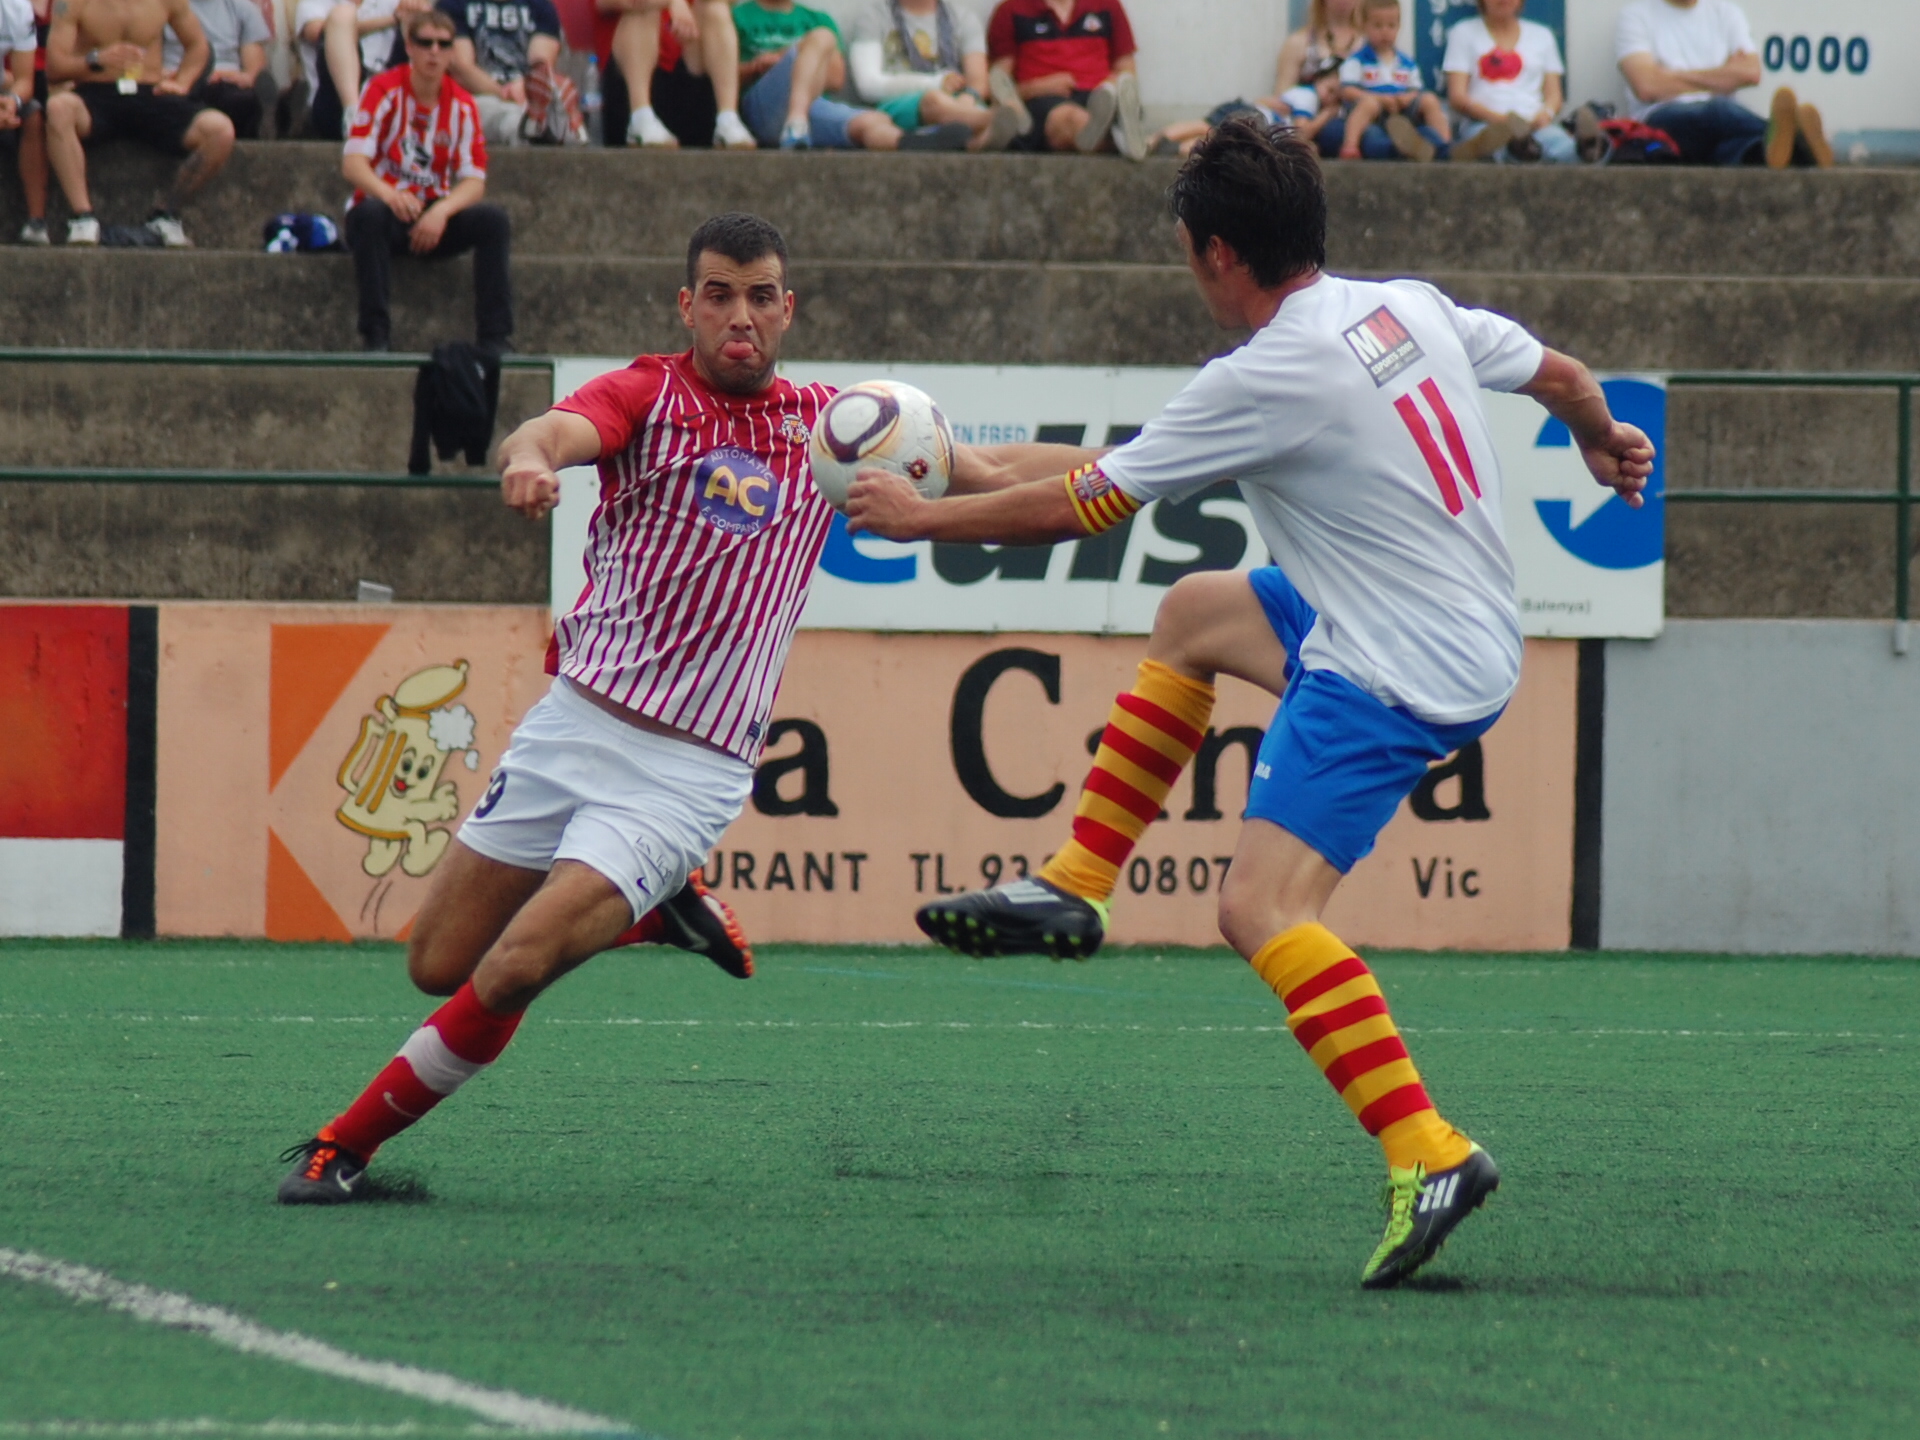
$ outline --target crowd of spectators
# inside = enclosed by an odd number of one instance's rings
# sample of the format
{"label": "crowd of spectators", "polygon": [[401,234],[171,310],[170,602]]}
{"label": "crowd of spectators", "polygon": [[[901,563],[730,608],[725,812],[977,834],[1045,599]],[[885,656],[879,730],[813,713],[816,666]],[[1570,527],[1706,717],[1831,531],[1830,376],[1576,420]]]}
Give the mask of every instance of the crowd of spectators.
{"label": "crowd of spectators", "polygon": [[[1568,107],[1562,57],[1551,29],[1523,18],[1524,0],[1478,0],[1479,13],[1448,32],[1438,94],[1399,45],[1402,0],[1311,0],[1308,22],[1281,47],[1272,96],[1224,102],[1207,117],[1148,132],[1140,101],[1135,39],[1122,0],[999,0],[987,22],[959,0],[861,0],[844,33],[832,15],[791,0],[594,0],[604,144],[650,147],[1111,151],[1132,158],[1183,151],[1227,115],[1250,110],[1310,137],[1326,157],[1568,164],[1614,157],[1631,140],[1641,156],[1712,165],[1833,163],[1819,114],[1782,88],[1763,117],[1733,97],[1761,80],[1761,63],[1737,0],[1630,0],[1619,17],[1615,57],[1632,99],[1627,117],[1596,104]],[[301,71],[294,94],[281,97],[267,65],[268,29],[255,0],[0,0],[0,143],[13,150],[27,205],[22,244],[46,245],[49,174],[69,202],[66,244],[188,245],[180,210],[223,166],[237,137],[307,136],[343,144],[342,175],[354,186],[344,229],[358,279],[360,336],[369,350],[387,348],[393,256],[473,254],[478,343],[498,353],[512,343],[508,215],[485,201],[488,146],[587,144],[586,110],[562,67],[563,29],[553,0],[299,0],[293,15]],[[87,146],[116,135],[184,158],[141,228],[103,233],[88,196]]]}

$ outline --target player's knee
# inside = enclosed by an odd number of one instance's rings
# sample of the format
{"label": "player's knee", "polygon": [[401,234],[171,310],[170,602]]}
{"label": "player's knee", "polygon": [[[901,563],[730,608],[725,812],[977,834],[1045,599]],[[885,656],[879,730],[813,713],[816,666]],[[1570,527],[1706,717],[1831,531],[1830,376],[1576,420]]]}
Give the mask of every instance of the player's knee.
{"label": "player's knee", "polygon": [[1159,604],[1149,642],[1149,654],[1161,663],[1177,669],[1210,673],[1214,667],[1205,663],[1207,642],[1231,607],[1243,600],[1247,582],[1238,572],[1202,572],[1183,577],[1174,584]]}
{"label": "player's knee", "polygon": [[231,118],[219,110],[207,109],[197,115],[187,137],[188,147],[200,150],[211,159],[229,153],[237,138]]}
{"label": "player's knee", "polygon": [[1087,112],[1078,105],[1063,104],[1053,108],[1047,116],[1045,130],[1050,149],[1073,149],[1078,135],[1090,118]]}
{"label": "player's knee", "polygon": [[71,92],[52,95],[47,101],[45,108],[48,126],[55,134],[64,134],[73,132],[84,109],[84,102]]}
{"label": "player's knee", "polygon": [[1221,887],[1217,916],[1220,934],[1236,952],[1249,959],[1276,935],[1318,917],[1311,913],[1292,914],[1278,895],[1268,891],[1246,876],[1240,867],[1232,867]]}

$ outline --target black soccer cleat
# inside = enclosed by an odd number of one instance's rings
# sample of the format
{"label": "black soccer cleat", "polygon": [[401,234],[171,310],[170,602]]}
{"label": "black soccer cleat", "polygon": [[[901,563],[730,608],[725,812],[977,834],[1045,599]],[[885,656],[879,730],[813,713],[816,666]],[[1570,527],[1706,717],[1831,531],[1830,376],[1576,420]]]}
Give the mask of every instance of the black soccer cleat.
{"label": "black soccer cleat", "polygon": [[1018,954],[1044,954],[1055,960],[1090,958],[1103,942],[1107,923],[1107,905],[1074,895],[1039,878],[1024,878],[987,889],[932,902],[916,911],[916,923],[926,935],[956,952],[976,958]]}
{"label": "black soccer cleat", "polygon": [[287,1150],[279,1157],[283,1163],[294,1163],[294,1167],[280,1182],[277,1194],[279,1204],[342,1205],[356,1198],[367,1171],[367,1161],[354,1152],[339,1145],[324,1129],[320,1134]]}
{"label": "black soccer cleat", "polygon": [[1475,1144],[1466,1160],[1449,1170],[1428,1176],[1421,1164],[1405,1170],[1390,1166],[1390,1177],[1382,1198],[1389,1217],[1385,1235],[1363,1271],[1361,1286],[1370,1289],[1392,1288],[1408,1278],[1440,1251],[1451,1231],[1497,1189],[1501,1178],[1492,1157]]}
{"label": "black soccer cleat", "polygon": [[680,892],[659,907],[664,932],[659,941],[709,958],[715,965],[734,978],[747,979],[754,974],[752,950],[746,935],[730,906],[709,891],[698,869],[694,870]]}

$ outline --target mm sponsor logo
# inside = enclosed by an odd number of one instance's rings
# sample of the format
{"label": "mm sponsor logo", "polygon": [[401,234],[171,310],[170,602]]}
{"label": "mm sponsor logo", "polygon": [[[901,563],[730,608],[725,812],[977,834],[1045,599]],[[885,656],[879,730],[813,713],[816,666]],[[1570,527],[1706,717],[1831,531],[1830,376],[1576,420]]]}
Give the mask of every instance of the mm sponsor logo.
{"label": "mm sponsor logo", "polygon": [[1424,353],[1401,322],[1384,305],[1341,333],[1349,347],[1365,367],[1377,386],[1383,386],[1421,358]]}
{"label": "mm sponsor logo", "polygon": [[736,447],[722,447],[709,452],[698,464],[694,474],[696,499],[702,516],[716,528],[731,535],[752,536],[764,530],[778,514],[778,482],[760,459],[750,453]]}

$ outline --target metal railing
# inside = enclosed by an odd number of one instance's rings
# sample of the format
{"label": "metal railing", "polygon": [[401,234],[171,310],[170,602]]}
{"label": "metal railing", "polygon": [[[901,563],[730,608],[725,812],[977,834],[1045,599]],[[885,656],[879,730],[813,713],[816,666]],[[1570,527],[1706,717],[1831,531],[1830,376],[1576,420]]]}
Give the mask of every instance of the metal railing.
{"label": "metal railing", "polygon": [[1665,502],[1685,504],[1821,504],[1891,506],[1894,511],[1895,545],[1895,614],[1892,649],[1901,656],[1908,653],[1911,612],[1914,490],[1912,472],[1913,391],[1920,386],[1920,374],[1887,373],[1825,374],[1786,372],[1729,372],[1691,371],[1668,374],[1667,388],[1801,388],[1852,390],[1891,390],[1897,394],[1897,453],[1891,489],[1731,488],[1675,489],[1669,484],[1664,493]]}

